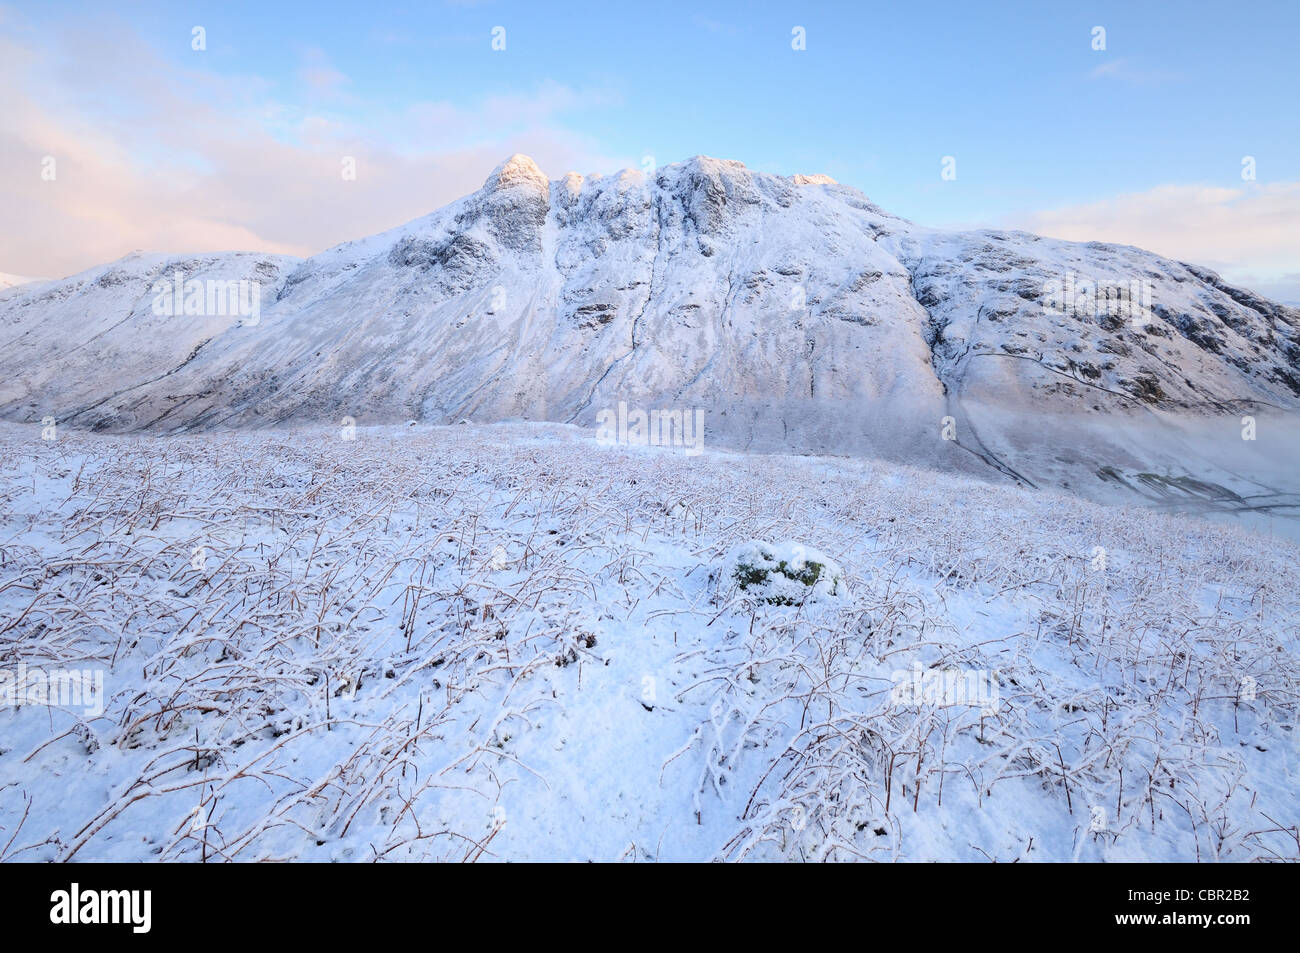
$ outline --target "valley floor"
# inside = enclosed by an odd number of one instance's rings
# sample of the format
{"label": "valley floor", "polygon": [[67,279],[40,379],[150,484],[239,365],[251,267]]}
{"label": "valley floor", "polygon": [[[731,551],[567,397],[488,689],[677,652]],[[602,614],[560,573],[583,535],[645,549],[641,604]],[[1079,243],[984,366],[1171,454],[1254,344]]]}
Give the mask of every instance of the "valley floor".
{"label": "valley floor", "polygon": [[[1300,678],[1300,545],[1241,528],[867,461],[600,446],[587,432],[555,425],[498,425],[314,430],[153,438],[103,437],[7,426],[0,430],[0,665],[19,704],[0,707],[0,860],[858,860],[1067,861],[1300,860],[1300,740],[1295,729]],[[846,586],[800,605],[766,604],[723,572],[728,552],[753,540],[815,547],[843,566]],[[69,671],[101,672],[104,697],[50,706],[24,695],[34,680]],[[947,694],[911,698],[905,686],[944,677]]]}

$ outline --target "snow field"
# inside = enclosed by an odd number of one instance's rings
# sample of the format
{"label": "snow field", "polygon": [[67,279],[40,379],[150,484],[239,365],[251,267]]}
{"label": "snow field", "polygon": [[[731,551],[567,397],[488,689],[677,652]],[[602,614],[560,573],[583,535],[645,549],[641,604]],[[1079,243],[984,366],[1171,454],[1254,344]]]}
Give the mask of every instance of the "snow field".
{"label": "snow field", "polygon": [[[0,670],[104,672],[104,711],[32,704],[0,706],[0,860],[1084,860],[1299,860],[1295,730],[1300,577],[1296,544],[1191,517],[1122,508],[869,461],[599,446],[590,432],[556,425],[357,428],[353,441],[328,428],[141,439],[0,429]],[[775,605],[741,589],[725,570],[727,554],[752,543],[816,552],[843,569],[846,584],[836,597]],[[937,695],[899,693],[909,681],[941,687]],[[951,686],[979,682],[981,698],[950,695]]]}

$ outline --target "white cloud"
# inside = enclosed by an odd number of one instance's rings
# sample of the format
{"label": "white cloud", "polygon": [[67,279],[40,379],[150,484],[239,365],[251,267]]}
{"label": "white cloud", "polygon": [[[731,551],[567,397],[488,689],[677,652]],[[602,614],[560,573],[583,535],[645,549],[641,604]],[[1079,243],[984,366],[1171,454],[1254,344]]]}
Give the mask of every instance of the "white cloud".
{"label": "white cloud", "polygon": [[323,51],[313,48],[304,53],[304,62],[298,73],[299,79],[310,96],[317,99],[328,100],[354,100],[346,91],[351,79],[333,65]]}
{"label": "white cloud", "polygon": [[[547,83],[519,95],[498,95],[470,105],[425,101],[400,110],[355,100],[347,77],[310,51],[298,77],[309,95],[305,102],[275,99],[271,84],[257,76],[223,76],[166,62],[129,30],[96,24],[96,29],[66,32],[35,47],[20,26],[0,33],[0,208],[0,270],[18,274],[67,275],[138,249],[175,252],[245,249],[304,255],[408,221],[478,188],[494,166],[513,152],[527,152],[554,178],[571,169],[608,171],[635,163],[635,158],[606,156],[591,140],[565,129],[561,115],[609,104],[610,96]],[[344,155],[356,159],[357,179],[345,182],[341,172]],[[55,181],[40,178],[45,155],[57,161]]]}
{"label": "white cloud", "polygon": [[1089,79],[1110,79],[1122,81],[1137,85],[1149,85],[1180,81],[1185,78],[1180,74],[1173,72],[1136,65],[1124,58],[1108,59],[1088,72]]}
{"label": "white cloud", "polygon": [[1285,300],[1300,300],[1300,275],[1296,274],[1300,256],[1300,182],[1246,183],[1240,189],[1197,185],[1163,185],[1144,192],[1120,195],[1095,202],[1030,213],[1006,224],[1041,234],[1073,241],[1101,241],[1139,246],[1167,257],[1211,267],[1227,280]]}

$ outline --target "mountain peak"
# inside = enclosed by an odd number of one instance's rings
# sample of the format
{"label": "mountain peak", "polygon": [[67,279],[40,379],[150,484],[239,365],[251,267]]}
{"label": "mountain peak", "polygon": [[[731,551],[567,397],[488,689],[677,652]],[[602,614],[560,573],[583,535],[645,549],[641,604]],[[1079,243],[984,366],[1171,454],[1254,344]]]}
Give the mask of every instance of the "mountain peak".
{"label": "mountain peak", "polygon": [[[682,168],[698,174],[721,179],[753,176],[754,172],[741,161],[725,159],[702,155],[697,155],[672,165],[668,168]],[[836,179],[824,174],[806,174],[798,173],[788,177],[789,181],[798,186],[809,185],[837,185]]]}
{"label": "mountain peak", "polygon": [[549,180],[531,157],[517,152],[495,168],[484,183],[484,190],[493,191],[519,186],[527,186],[536,190],[545,191],[549,189]]}
{"label": "mountain peak", "polygon": [[722,159],[704,155],[696,155],[673,165],[714,176],[749,174],[749,170],[740,160]]}

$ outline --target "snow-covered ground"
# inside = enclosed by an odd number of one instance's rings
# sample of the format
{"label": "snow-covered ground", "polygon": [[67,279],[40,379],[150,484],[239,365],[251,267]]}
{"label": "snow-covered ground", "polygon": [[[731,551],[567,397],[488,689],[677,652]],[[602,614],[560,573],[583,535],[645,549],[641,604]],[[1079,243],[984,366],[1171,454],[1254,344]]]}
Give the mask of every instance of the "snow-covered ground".
{"label": "snow-covered ground", "polygon": [[[6,424],[0,435],[0,672],[103,672],[103,704],[0,708],[0,860],[586,860],[775,859],[974,860],[1236,860],[1300,858],[1297,715],[1300,547],[1283,536],[872,461],[600,445],[590,432],[555,424],[269,431],[160,437],[103,437]],[[735,580],[735,566],[753,554],[788,567],[778,600]],[[786,598],[812,563],[831,566],[803,603]]]}

